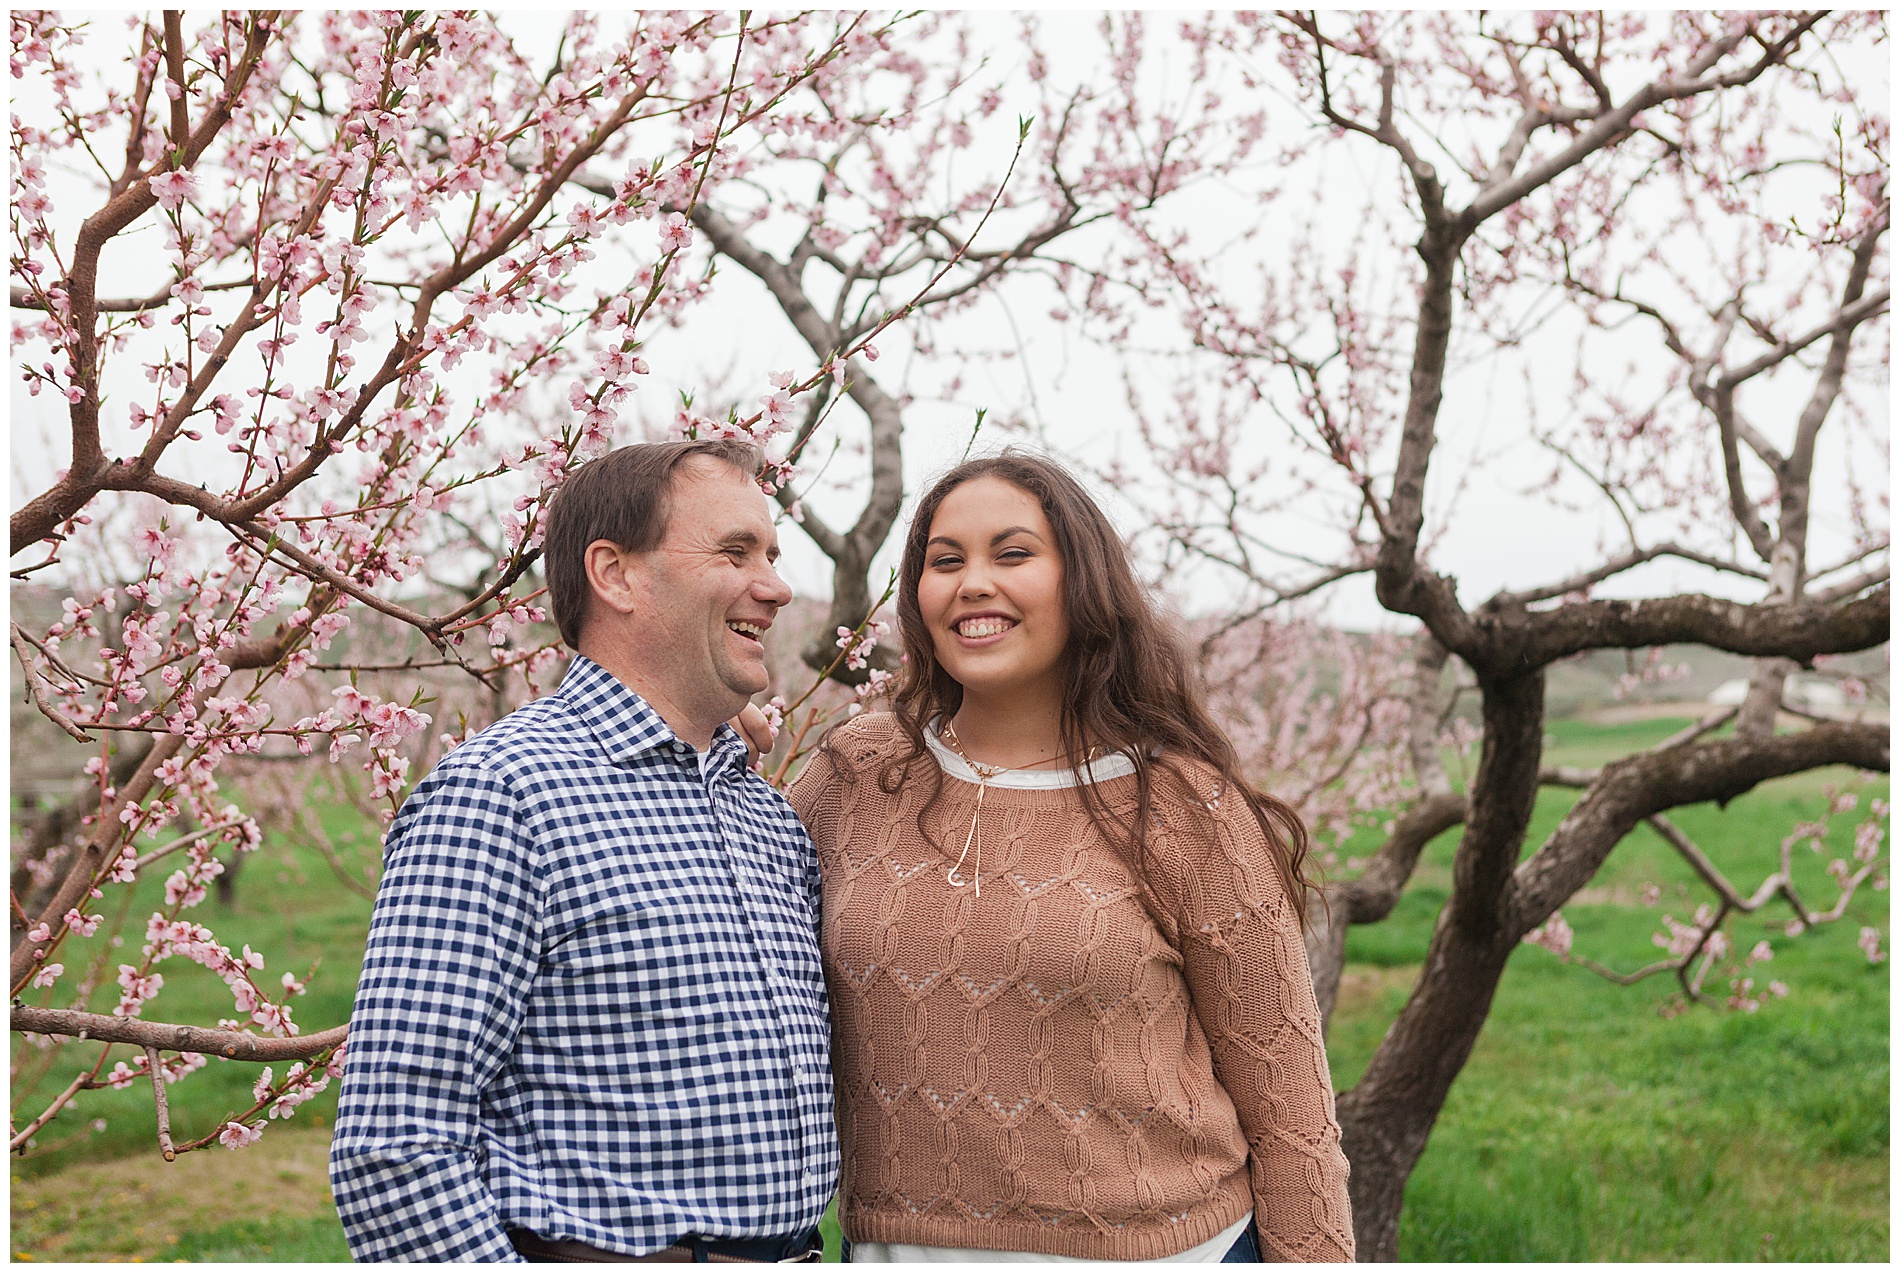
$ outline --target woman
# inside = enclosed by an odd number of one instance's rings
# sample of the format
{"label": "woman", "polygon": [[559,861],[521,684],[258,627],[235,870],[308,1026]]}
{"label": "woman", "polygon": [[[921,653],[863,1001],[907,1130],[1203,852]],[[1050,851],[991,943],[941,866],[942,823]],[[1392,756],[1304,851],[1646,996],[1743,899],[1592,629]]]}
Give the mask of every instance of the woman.
{"label": "woman", "polygon": [[1345,1174],[1318,1014],[1302,943],[1304,829],[1287,805],[1252,791],[1236,771],[1233,750],[1201,706],[1182,654],[1136,582],[1118,536],[1079,484],[1048,459],[1010,453],[960,464],[925,495],[905,542],[897,614],[908,660],[891,712],[859,717],[833,732],[789,794],[817,844],[824,875],[822,944],[832,997],[844,1178],[839,1214],[856,1261],[992,1259],[1351,1260],[1353,1251]]}

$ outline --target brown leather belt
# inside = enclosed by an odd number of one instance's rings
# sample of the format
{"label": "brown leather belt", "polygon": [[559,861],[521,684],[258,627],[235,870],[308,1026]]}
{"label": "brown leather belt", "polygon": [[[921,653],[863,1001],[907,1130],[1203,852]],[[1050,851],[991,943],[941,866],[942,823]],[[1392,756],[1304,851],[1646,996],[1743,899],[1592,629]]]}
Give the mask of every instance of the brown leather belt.
{"label": "brown leather belt", "polygon": [[790,1263],[818,1262],[822,1260],[822,1247],[815,1247],[801,1254],[785,1257],[764,1254],[768,1249],[790,1245],[765,1241],[708,1239],[695,1236],[645,1255],[632,1255],[611,1251],[574,1240],[545,1238],[526,1230],[509,1230],[509,1238],[516,1250],[529,1262],[715,1262]]}

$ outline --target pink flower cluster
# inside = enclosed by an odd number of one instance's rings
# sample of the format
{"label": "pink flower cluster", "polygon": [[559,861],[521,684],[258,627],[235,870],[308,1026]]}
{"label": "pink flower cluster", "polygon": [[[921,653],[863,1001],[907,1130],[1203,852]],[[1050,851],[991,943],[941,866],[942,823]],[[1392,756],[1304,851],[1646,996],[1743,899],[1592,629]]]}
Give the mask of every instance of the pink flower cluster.
{"label": "pink flower cluster", "polygon": [[[15,309],[26,382],[99,409],[102,443],[115,458],[131,436],[137,479],[93,491],[34,534],[69,578],[98,566],[121,573],[109,587],[71,593],[39,649],[53,710],[107,740],[89,762],[107,831],[105,887],[133,885],[147,863],[177,852],[139,962],[119,965],[120,1015],[140,1015],[165,984],[157,965],[180,954],[225,979],[243,1024],[294,1035],[289,1009],[253,984],[262,955],[233,952],[180,912],[201,904],[225,868],[214,849],[254,850],[264,833],[218,789],[232,758],[315,754],[361,762],[368,799],[391,817],[427,744],[422,683],[395,696],[358,687],[335,644],[366,607],[422,630],[439,660],[490,677],[547,678],[561,654],[544,632],[511,648],[547,615],[520,581],[542,539],[545,504],[573,466],[613,445],[629,395],[649,372],[646,337],[707,295],[704,243],[690,215],[781,137],[845,131],[824,105],[788,110],[792,96],[873,72],[889,48],[874,21],[759,16],[741,36],[729,14],[574,15],[565,20],[558,68],[525,57],[506,20],[452,12],[338,12],[274,17],[235,11],[186,18],[191,75],[172,81],[158,19],[131,18],[127,81],[85,103],[68,55],[80,30],[51,14],[13,14],[14,76],[62,104],[43,126],[16,116],[12,129]],[[165,278],[149,301],[97,307],[83,331],[67,290],[84,199],[111,200],[124,190],[151,209],[138,223]],[[108,173],[62,218],[48,194],[53,156],[115,129],[127,136],[124,179]],[[32,985],[53,988],[67,936],[94,937],[110,910],[89,900],[36,929]],[[783,433],[802,382],[782,372],[756,418],[730,427],[763,443]],[[130,730],[153,736],[159,756],[124,794],[109,783],[110,761]],[[442,617],[407,610],[443,590],[429,569],[482,580]],[[167,138],[168,104],[210,127],[209,143],[181,156]],[[337,679],[325,710],[282,711],[304,678]],[[572,383],[566,410],[550,411],[542,387]],[[180,822],[214,832],[151,848]],[[608,261],[607,231],[651,220],[648,239],[616,234]],[[482,656],[461,653],[469,632],[487,638]]]}
{"label": "pink flower cluster", "polygon": [[844,666],[853,671],[865,669],[868,665],[868,655],[877,648],[879,641],[890,632],[887,622],[873,620],[864,625],[859,631],[841,626],[837,628],[836,646],[845,651]]}
{"label": "pink flower cluster", "polygon": [[1543,924],[1525,934],[1523,939],[1525,943],[1541,947],[1561,957],[1568,957],[1574,941],[1574,933],[1559,911],[1553,913]]}

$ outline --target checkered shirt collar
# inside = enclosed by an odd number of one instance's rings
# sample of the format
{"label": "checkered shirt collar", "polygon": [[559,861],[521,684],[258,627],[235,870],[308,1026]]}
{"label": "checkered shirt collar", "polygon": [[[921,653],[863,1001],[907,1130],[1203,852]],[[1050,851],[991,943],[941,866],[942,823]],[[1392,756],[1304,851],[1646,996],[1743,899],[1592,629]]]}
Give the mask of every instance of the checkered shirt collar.
{"label": "checkered shirt collar", "polygon": [[[641,696],[586,656],[576,656],[556,693],[594,735],[612,761],[621,763],[677,740],[677,736],[663,718]],[[714,773],[733,761],[744,767],[746,746],[729,724],[721,723],[712,734],[710,771]]]}

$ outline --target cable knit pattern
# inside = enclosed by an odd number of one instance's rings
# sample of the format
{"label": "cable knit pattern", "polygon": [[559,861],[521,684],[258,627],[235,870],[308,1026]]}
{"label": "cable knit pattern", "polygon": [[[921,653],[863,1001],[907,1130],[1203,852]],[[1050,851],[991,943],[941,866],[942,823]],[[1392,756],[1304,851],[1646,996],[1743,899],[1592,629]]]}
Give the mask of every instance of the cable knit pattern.
{"label": "cable knit pattern", "polygon": [[[919,835],[916,817],[931,784],[915,777],[887,795],[876,772],[908,746],[889,715],[860,716],[832,736],[839,764],[819,752],[788,794],[817,845],[823,872],[822,948],[831,995],[844,1180],[839,1213],[848,1238],[1121,1260],[1164,1258],[1209,1239],[1253,1209],[1267,1259],[1341,1262],[1354,1256],[1346,1174],[1316,1002],[1295,912],[1259,828],[1241,800],[1220,800],[1213,770],[1189,770],[1207,814],[1157,794],[1149,878],[1141,878],[1089,823],[1076,790],[989,788],[982,804],[982,891],[947,884],[950,857]],[[947,776],[929,827],[938,843],[960,848],[976,808],[976,785]],[[1135,780],[1121,777],[1097,787],[1115,809],[1133,810]]]}

